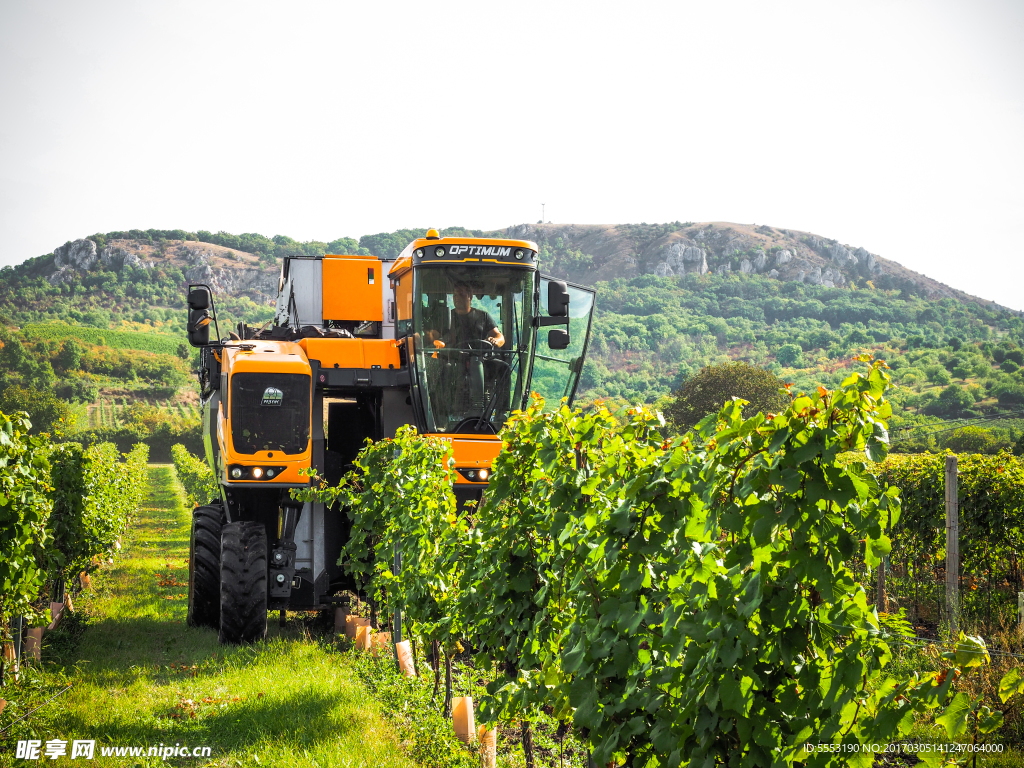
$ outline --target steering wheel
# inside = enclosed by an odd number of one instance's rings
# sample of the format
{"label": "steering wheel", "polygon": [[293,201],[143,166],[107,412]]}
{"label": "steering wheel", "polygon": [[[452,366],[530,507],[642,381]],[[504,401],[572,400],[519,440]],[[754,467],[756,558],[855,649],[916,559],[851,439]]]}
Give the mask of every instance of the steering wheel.
{"label": "steering wheel", "polygon": [[478,340],[468,340],[459,345],[456,349],[460,351],[474,352],[484,357],[489,357],[496,349],[495,345],[491,342],[484,339]]}

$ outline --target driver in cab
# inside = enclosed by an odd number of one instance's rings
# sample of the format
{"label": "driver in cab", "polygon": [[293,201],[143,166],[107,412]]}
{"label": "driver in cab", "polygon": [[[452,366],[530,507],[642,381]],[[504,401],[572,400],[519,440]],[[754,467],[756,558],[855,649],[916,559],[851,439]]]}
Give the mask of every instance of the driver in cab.
{"label": "driver in cab", "polygon": [[429,331],[426,338],[437,348],[442,348],[449,344],[456,348],[475,341],[485,340],[495,347],[504,347],[505,339],[497,324],[488,312],[482,309],[472,307],[472,288],[464,283],[457,283],[453,291],[454,308],[451,313],[451,325],[444,341],[436,331]]}

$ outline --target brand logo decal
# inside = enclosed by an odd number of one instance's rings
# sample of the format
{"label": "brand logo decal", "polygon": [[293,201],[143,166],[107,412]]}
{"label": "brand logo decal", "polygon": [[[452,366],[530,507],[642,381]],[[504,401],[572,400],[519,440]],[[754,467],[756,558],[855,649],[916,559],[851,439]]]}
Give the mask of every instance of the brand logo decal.
{"label": "brand logo decal", "polygon": [[264,391],[261,403],[262,406],[280,406],[283,401],[283,391],[274,387],[267,387]]}
{"label": "brand logo decal", "polygon": [[510,255],[511,251],[511,247],[487,246],[463,245],[451,245],[449,251],[450,255],[455,256],[463,255],[483,257],[487,256],[496,257],[506,257]]}

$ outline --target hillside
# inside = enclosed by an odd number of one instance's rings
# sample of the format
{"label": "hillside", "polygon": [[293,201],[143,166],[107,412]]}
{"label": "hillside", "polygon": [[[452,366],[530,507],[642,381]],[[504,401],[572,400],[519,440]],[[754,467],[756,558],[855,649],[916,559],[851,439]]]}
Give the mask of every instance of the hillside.
{"label": "hillside", "polygon": [[864,288],[870,282],[874,288],[907,290],[927,298],[952,298],[998,308],[993,302],[969,295],[869,251],[808,232],[726,222],[676,223],[666,224],[587,225],[523,224],[506,228],[503,236],[534,240],[550,250],[544,269],[584,284],[651,274],[663,277],[690,274],[755,274],[777,280],[829,287]]}
{"label": "hillside", "polygon": [[[590,356],[582,377],[581,397],[654,402],[704,365],[739,359],[768,368],[800,387],[835,386],[852,369],[854,356],[866,352],[884,356],[904,386],[899,395],[906,424],[936,418],[991,416],[1024,406],[1024,375],[1013,368],[1017,347],[1024,343],[1024,323],[1017,313],[923,276],[875,253],[813,234],[754,225],[679,222],[659,225],[585,225],[521,224],[496,233],[454,228],[444,235],[494,235],[531,239],[539,243],[543,271],[599,288]],[[193,397],[183,382],[191,352],[184,344],[183,289],[188,281],[207,282],[214,288],[224,331],[238,321],[261,324],[271,317],[282,256],[354,252],[392,257],[423,230],[407,230],[333,241],[300,243],[285,236],[145,230],[93,235],[55,248],[53,252],[0,271],[0,372],[8,384],[35,383],[84,405],[79,422],[111,429],[124,424],[118,414],[135,403],[169,404],[176,419]],[[952,387],[960,391],[946,408],[938,398]],[[126,349],[146,350],[134,361]],[[1016,422],[1003,437],[1016,439]],[[78,351],[65,352],[74,337]]]}
{"label": "hillside", "polygon": [[[950,298],[995,309],[1002,309],[991,302],[965,293],[864,249],[811,233],[770,227],[720,222],[672,224],[575,225],[522,224],[491,232],[453,228],[444,234],[484,235],[533,240],[541,246],[543,268],[549,273],[588,285],[619,278],[628,279],[650,274],[661,277],[713,274],[751,274],[787,282],[828,287],[898,290],[931,299]],[[410,230],[323,242],[298,243],[290,238],[203,232],[134,230],[92,236],[61,245],[51,253],[0,271],[0,291],[9,286],[10,281],[38,276],[54,287],[81,285],[87,288],[96,273],[128,273],[159,281],[165,277],[208,283],[226,298],[246,298],[261,306],[275,300],[281,255],[318,255],[325,252],[371,254],[393,258],[410,240],[426,230]],[[35,308],[46,309],[45,301]]]}

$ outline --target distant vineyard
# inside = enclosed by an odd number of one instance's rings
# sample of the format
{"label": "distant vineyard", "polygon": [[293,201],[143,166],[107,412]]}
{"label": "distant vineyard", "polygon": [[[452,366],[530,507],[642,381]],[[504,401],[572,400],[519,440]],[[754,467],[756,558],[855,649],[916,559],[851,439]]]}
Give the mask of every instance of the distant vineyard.
{"label": "distant vineyard", "polygon": [[[94,403],[87,406],[88,415],[86,428],[98,430],[103,429],[115,429],[123,425],[123,414],[129,404],[129,398],[122,397],[101,397]],[[174,403],[155,406],[159,412],[171,418],[186,420],[195,416],[196,411],[193,406],[183,403]]]}
{"label": "distant vineyard", "polygon": [[108,330],[83,326],[73,326],[62,323],[31,323],[23,328],[26,339],[45,341],[53,340],[74,339],[88,343],[123,349],[132,349],[172,355],[176,354],[183,340],[174,336],[143,332]]}

